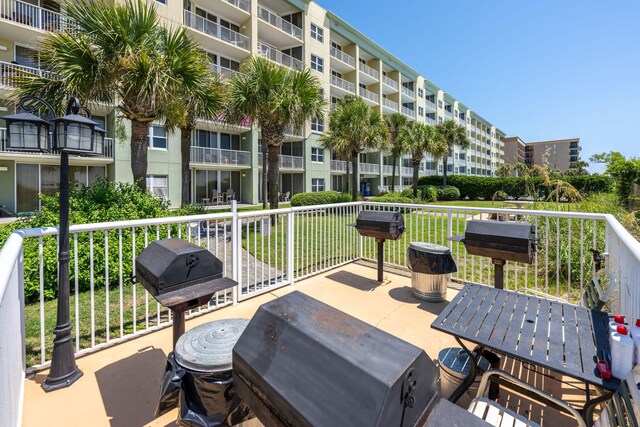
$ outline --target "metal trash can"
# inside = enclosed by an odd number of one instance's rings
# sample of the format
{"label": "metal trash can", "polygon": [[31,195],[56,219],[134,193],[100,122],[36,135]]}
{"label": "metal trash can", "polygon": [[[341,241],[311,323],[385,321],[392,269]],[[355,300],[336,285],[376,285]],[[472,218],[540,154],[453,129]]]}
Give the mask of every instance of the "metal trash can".
{"label": "metal trash can", "polygon": [[[446,399],[450,397],[456,389],[464,380],[469,374],[471,370],[471,364],[468,353],[460,347],[452,347],[441,350],[438,355],[438,363],[440,367],[440,376],[441,396]],[[476,397],[477,392],[482,375],[491,368],[490,361],[481,356],[478,362],[478,369],[476,379],[469,388],[458,400],[456,404],[466,409],[470,404],[472,399]]]}
{"label": "metal trash can", "polygon": [[191,329],[180,337],[173,352],[169,354],[162,386],[160,402],[155,416],[160,415],[179,405],[177,424],[183,426],[197,426],[206,427],[229,426],[235,425],[254,417],[250,410],[234,392],[232,374],[232,350],[249,322],[249,319],[225,319],[204,324]]}
{"label": "metal trash can", "polygon": [[409,246],[407,256],[409,268],[412,270],[412,292],[415,297],[431,302],[440,302],[445,301],[446,297],[447,285],[450,278],[450,274],[458,270],[451,254],[451,250],[446,246],[420,242],[412,242]]}

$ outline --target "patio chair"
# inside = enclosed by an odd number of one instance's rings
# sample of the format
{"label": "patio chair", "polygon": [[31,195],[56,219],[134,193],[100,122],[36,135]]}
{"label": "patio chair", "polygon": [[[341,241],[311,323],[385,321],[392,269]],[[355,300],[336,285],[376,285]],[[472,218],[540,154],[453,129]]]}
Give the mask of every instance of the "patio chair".
{"label": "patio chair", "polygon": [[[605,306],[617,285],[617,281],[611,272],[607,269],[602,267],[604,261],[607,253],[601,253],[595,249],[590,249],[594,258],[594,263],[596,271],[590,282],[584,285],[580,303],[581,306],[589,309],[601,311]],[[533,289],[525,288],[518,288],[517,292],[534,295],[548,299],[565,303],[571,303],[563,298]],[[609,277],[610,282],[605,292],[601,287],[601,278],[603,273]]]}
{"label": "patio chair", "polygon": [[216,204],[214,205],[217,205],[223,203],[223,195],[216,190],[213,190],[212,193],[212,197],[211,202]]}
{"label": "patio chair", "polygon": [[282,200],[284,202],[288,202],[290,197],[290,191],[288,191],[283,195]]}
{"label": "patio chair", "polygon": [[228,188],[226,195],[227,193],[227,201],[230,201],[235,199],[235,195],[234,190],[230,188],[229,190]]}

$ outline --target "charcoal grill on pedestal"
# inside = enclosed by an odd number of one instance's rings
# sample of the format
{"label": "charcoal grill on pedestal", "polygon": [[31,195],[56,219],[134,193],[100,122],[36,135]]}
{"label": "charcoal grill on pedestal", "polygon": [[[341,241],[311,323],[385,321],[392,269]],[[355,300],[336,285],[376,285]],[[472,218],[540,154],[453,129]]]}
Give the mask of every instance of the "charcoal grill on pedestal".
{"label": "charcoal grill on pedestal", "polygon": [[361,236],[370,237],[374,237],[377,243],[378,257],[377,263],[378,267],[378,274],[377,281],[383,282],[384,243],[386,239],[395,240],[401,237],[405,229],[404,220],[400,212],[384,211],[362,210],[358,215],[355,226]]}
{"label": "charcoal grill on pedestal", "polygon": [[236,286],[237,282],[223,276],[223,263],[206,249],[178,238],[154,241],[136,258],[136,281],[142,284],[147,291],[162,305],[170,309],[173,316],[173,346],[185,331],[185,311],[206,304],[216,292]]}
{"label": "charcoal grill on pedestal", "polygon": [[504,221],[472,220],[467,222],[464,235],[452,236],[449,240],[464,242],[466,250],[469,254],[491,258],[494,265],[494,287],[503,290],[503,272],[506,261],[513,261],[531,264],[537,249],[536,229],[534,225],[527,223],[510,222]]}
{"label": "charcoal grill on pedestal", "polygon": [[423,350],[398,338],[299,292],[296,291],[260,306],[233,349],[233,378],[235,391],[265,426],[367,426],[408,426],[421,425],[439,398],[438,369]]}

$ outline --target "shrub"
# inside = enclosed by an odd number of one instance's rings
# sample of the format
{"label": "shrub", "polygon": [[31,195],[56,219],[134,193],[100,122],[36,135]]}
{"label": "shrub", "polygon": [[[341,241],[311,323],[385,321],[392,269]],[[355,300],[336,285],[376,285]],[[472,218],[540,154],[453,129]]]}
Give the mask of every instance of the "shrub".
{"label": "shrub", "polygon": [[401,196],[399,193],[388,193],[388,194],[377,196],[369,200],[373,202],[388,203],[410,204],[414,203],[413,199]]}
{"label": "shrub", "polygon": [[443,201],[448,201],[459,200],[461,195],[459,189],[453,186],[448,185],[446,186],[441,186],[437,187],[437,199]]}
{"label": "shrub", "polygon": [[323,191],[321,192],[311,192],[295,194],[291,199],[291,206],[304,206],[330,204],[342,203],[351,201],[351,196],[346,193],[339,193],[336,191]]}
{"label": "shrub", "polygon": [[[414,199],[413,194],[413,189],[411,188],[409,188],[404,190],[399,193],[400,196],[403,197],[411,199]],[[418,187],[417,192],[417,198],[420,199],[421,199],[421,191]]]}
{"label": "shrub", "polygon": [[434,186],[429,185],[427,186],[420,187],[421,196],[423,201],[429,202],[433,202],[438,200],[438,195],[437,188]]}

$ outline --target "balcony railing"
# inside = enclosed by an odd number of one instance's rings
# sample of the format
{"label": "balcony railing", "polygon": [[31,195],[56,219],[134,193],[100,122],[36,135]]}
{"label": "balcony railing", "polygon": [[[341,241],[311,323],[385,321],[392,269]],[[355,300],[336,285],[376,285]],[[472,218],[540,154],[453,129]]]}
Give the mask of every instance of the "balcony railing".
{"label": "balcony railing", "polygon": [[436,108],[435,106],[435,102],[428,100],[426,100],[426,106],[430,108],[435,110]]}
{"label": "balcony railing", "polygon": [[224,0],[228,3],[235,6],[240,9],[245,11],[246,12],[250,13],[250,2],[247,0]]}
{"label": "balcony railing", "polygon": [[428,125],[435,125],[436,121],[434,118],[426,117],[425,120]]}
{"label": "balcony railing", "polygon": [[376,103],[379,103],[379,95],[375,93],[364,88],[360,87],[359,92],[360,96],[369,100]]}
{"label": "balcony railing", "polygon": [[355,67],[355,58],[339,50],[332,46],[330,49],[330,55],[335,58],[347,64],[352,67]]}
{"label": "balcony railing", "polygon": [[[393,165],[382,165],[382,173],[385,175],[392,175],[393,171]],[[397,166],[396,168],[396,175],[399,172]]]}
{"label": "balcony railing", "polygon": [[338,87],[352,93],[355,92],[355,84],[338,77],[334,75],[331,75],[331,85]]}
{"label": "balcony railing", "polygon": [[303,38],[303,33],[302,29],[291,23],[283,19],[279,16],[273,12],[266,8],[261,5],[258,5],[258,17],[262,20],[277,28],[294,37],[300,40],[304,39]]}
{"label": "balcony railing", "polygon": [[359,168],[359,173],[364,174],[373,174],[377,175],[380,174],[380,164],[360,163]]}
{"label": "balcony railing", "polygon": [[383,105],[386,107],[391,109],[395,111],[398,111],[398,103],[386,98],[383,98]]}
{"label": "balcony railing", "polygon": [[401,110],[402,113],[407,116],[415,119],[415,111],[409,108],[403,106]]}
{"label": "balcony railing", "polygon": [[346,173],[347,171],[347,166],[349,169],[350,172],[351,170],[351,166],[350,162],[345,161],[341,160],[331,160],[330,169],[331,167],[331,172]]}
{"label": "balcony railing", "polygon": [[229,78],[236,74],[238,72],[236,71],[219,65],[213,64],[211,64],[210,67],[213,73],[217,74],[218,75],[222,78]]}
{"label": "balcony railing", "polygon": [[32,75],[42,76],[50,78],[54,77],[53,73],[41,69],[5,62],[0,61],[0,86],[16,87],[22,77],[23,78]]}
{"label": "balcony railing", "polygon": [[391,79],[387,76],[383,75],[382,78],[382,82],[386,85],[396,90],[398,90],[398,83],[394,80]]}
{"label": "balcony railing", "polygon": [[18,0],[2,0],[0,3],[0,18],[5,19],[42,30],[46,31],[57,32],[63,31],[75,28],[75,23],[59,13],[48,9],[37,6]]}
{"label": "balcony railing", "polygon": [[[25,154],[25,151],[19,151],[11,150],[7,145],[7,139],[6,128],[0,128],[0,153],[16,153]],[[99,156],[109,158],[113,158],[113,147],[114,143],[113,138],[105,138],[103,147],[102,152]],[[36,156],[40,156],[48,153],[33,152],[35,153],[27,153],[30,155]]]}
{"label": "balcony railing", "polygon": [[243,49],[249,50],[250,46],[250,38],[244,35],[227,28],[223,27],[216,23],[193,13],[187,10],[184,10],[184,24],[189,27],[215,38],[226,42]]}
{"label": "balcony railing", "polygon": [[401,169],[402,175],[405,176],[412,176],[413,172],[413,168],[412,167],[408,167],[404,166]]}
{"label": "balcony railing", "polygon": [[359,64],[359,70],[369,76],[377,80],[379,79],[379,72],[376,70],[361,62]]}
{"label": "balcony railing", "polygon": [[415,98],[415,92],[412,90],[404,86],[402,86],[401,89],[402,94],[403,94],[413,99]]}
{"label": "balcony railing", "polygon": [[190,153],[190,163],[195,164],[229,166],[242,166],[251,167],[251,153],[246,151],[233,150],[213,148],[205,147],[191,146]]}
{"label": "balcony railing", "polygon": [[[303,157],[298,156],[284,155],[281,154],[279,157],[279,165],[280,169],[300,170],[304,170],[304,161]],[[263,154],[259,152],[258,158],[259,156],[259,165],[261,168],[263,159]]]}
{"label": "balcony railing", "polygon": [[259,42],[258,45],[258,50],[259,54],[277,63],[296,70],[302,70],[304,66],[303,62],[269,46]]}
{"label": "balcony railing", "polygon": [[453,116],[452,112],[447,111],[445,110],[444,114],[446,118],[451,119],[453,118]]}
{"label": "balcony railing", "polygon": [[285,135],[288,135],[298,137],[303,137],[303,130],[300,126],[300,128],[296,128],[293,126],[291,126],[286,129],[285,130]]}

